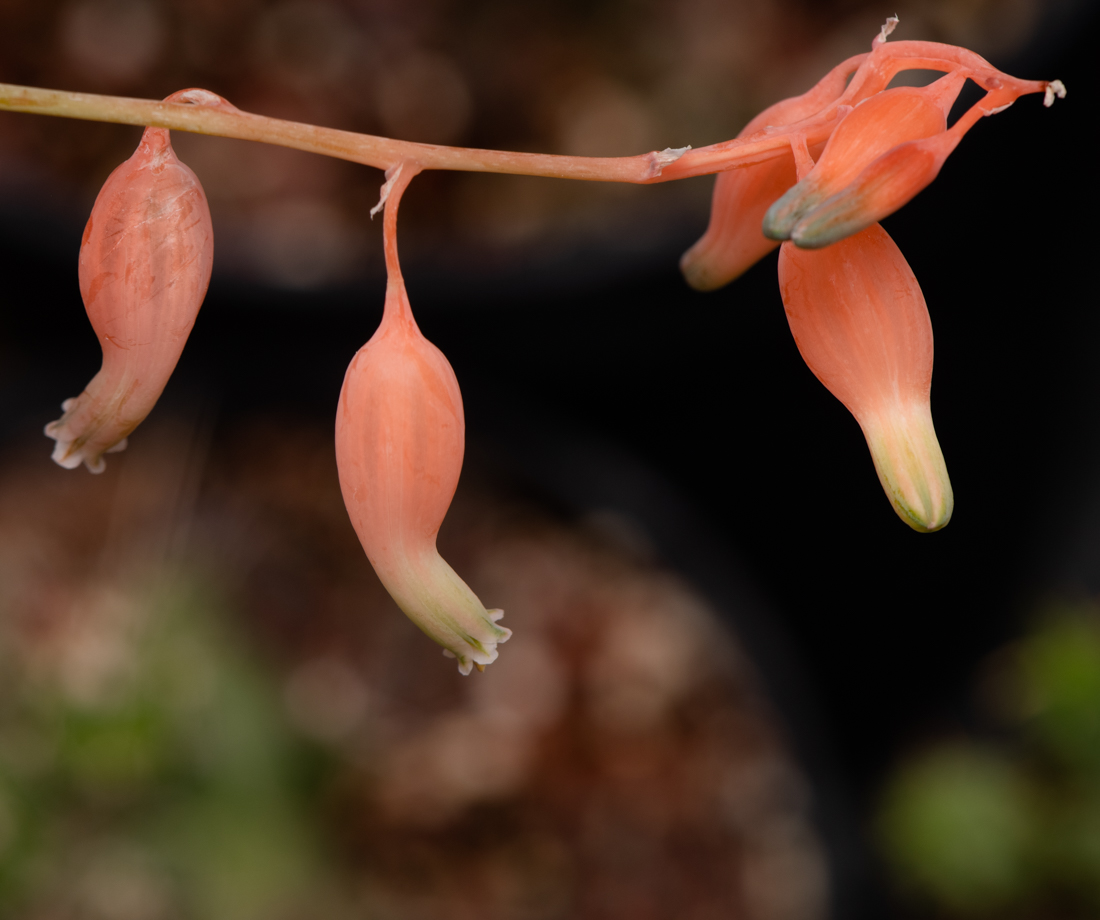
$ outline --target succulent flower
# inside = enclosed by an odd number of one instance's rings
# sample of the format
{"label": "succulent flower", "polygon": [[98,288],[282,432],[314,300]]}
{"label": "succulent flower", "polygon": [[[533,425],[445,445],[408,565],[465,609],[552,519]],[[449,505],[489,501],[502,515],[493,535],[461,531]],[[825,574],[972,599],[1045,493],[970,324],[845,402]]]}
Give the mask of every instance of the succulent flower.
{"label": "succulent flower", "polygon": [[336,422],[336,455],[342,492],[349,516],[367,555],[384,586],[408,617],[458,662],[460,672],[467,675],[475,665],[480,669],[497,658],[497,644],[510,638],[511,631],[496,624],[504,612],[487,609],[437,552],[436,537],[457,486],[464,453],[464,419],[461,395],[454,372],[444,355],[422,335],[413,316],[397,257],[396,220],[400,196],[417,169],[403,163],[384,186],[384,235],[388,280],[384,312],[380,327],[350,362],[341,391]]}
{"label": "succulent flower", "polygon": [[930,532],[947,525],[953,509],[953,493],[931,419],[930,394],[933,359],[933,334],[925,301],[915,276],[895,243],[877,223],[822,250],[803,250],[788,241],[782,245],[779,262],[779,283],[790,328],[803,359],[815,375],[854,415],[865,435],[881,483],[898,516],[917,531]]}
{"label": "succulent flower", "polygon": [[102,367],[80,395],[62,403],[63,417],[47,425],[44,433],[57,441],[52,457],[59,465],[72,469],[83,463],[95,474],[106,468],[102,455],[125,449],[127,437],[151,412],[179,359],[205,295],[210,278],[213,258],[212,226],[206,197],[196,175],[174,155],[167,129],[147,128],[134,155],[114,170],[99,193],[84,232],[79,259],[79,286],[87,313],[102,347]]}

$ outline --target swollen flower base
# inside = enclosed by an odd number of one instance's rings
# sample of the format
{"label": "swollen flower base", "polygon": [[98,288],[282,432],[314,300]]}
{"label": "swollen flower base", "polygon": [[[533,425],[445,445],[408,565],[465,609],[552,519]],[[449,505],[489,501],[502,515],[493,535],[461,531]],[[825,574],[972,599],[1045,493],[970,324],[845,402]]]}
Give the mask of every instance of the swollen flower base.
{"label": "swollen flower base", "polygon": [[[680,261],[688,283],[702,291],[722,287],[780,244],[779,279],[786,314],[799,351],[814,374],[849,409],[863,430],[881,483],[897,514],[916,531],[934,531],[949,522],[953,494],[931,418],[932,331],[922,292],[905,259],[878,222],[911,199],[932,181],[963,136],[983,117],[1003,111],[1022,95],[1042,92],[1045,106],[1066,95],[1061,81],[1026,81],[1010,77],[966,49],[930,42],[886,42],[898,20],[890,18],[867,52],[839,64],[808,92],[768,107],[733,140],[697,149],[683,147],[629,157],[605,159],[443,147],[361,135],[252,115],[203,90],[181,91],[162,103],[0,85],[0,109],[149,125],[136,154],[111,175],[96,201],[80,253],[80,288],[103,350],[103,368],[79,397],[64,402],[65,415],[45,429],[57,442],[53,458],[63,466],[102,470],[104,453],[124,448],[127,436],[152,409],[182,351],[211,277],[212,241],[209,213],[198,179],[173,155],[166,128],[270,142],[387,169],[381,202],[388,281],[383,322],[348,367],[336,417],[336,452],[341,486],[351,521],[379,578],[404,612],[468,673],[497,659],[497,646],[511,635],[438,554],[435,540],[459,479],[464,449],[464,417],[458,383],[446,358],[423,337],[414,321],[397,258],[396,225],[399,197],[420,169],[457,169],[648,184],[719,172],[707,233]],[[948,128],[948,116],[968,79],[987,93]],[[936,70],[944,75],[928,86],[887,88],[899,71]]]}

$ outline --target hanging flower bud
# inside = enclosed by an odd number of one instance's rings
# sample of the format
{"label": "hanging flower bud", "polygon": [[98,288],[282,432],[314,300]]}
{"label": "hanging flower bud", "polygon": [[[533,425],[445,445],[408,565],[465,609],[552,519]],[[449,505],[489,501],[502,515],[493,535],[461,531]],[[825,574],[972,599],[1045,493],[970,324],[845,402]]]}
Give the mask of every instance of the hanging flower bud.
{"label": "hanging flower bud", "polygon": [[[790,153],[749,166],[731,169],[718,174],[714,188],[709,226],[703,237],[684,254],[679,264],[688,284],[700,291],[714,290],[732,281],[776,247],[778,242],[763,235],[761,225],[765,212],[795,181],[795,164]],[[765,131],[769,128],[790,125],[812,116],[839,97],[845,89],[845,81],[867,56],[863,54],[849,59],[839,65],[803,95],[782,100],[761,112],[739,133],[738,138],[745,138]]]}
{"label": "hanging flower bud", "polygon": [[[815,167],[768,210],[763,221],[763,234],[774,240],[791,239],[794,229],[812,227],[813,211],[850,186],[861,187],[865,180],[874,186],[875,213],[881,210],[882,202],[899,208],[932,181],[958,140],[925,148],[911,146],[901,152],[895,151],[900,145],[945,134],[947,115],[967,76],[960,69],[923,88],[899,87],[876,94],[857,105],[834,130]],[[798,244],[822,245],[807,228]],[[873,216],[861,224],[866,227],[875,220]],[[841,238],[833,233],[827,242]]]}
{"label": "hanging flower bud", "polygon": [[167,129],[147,128],[134,155],[114,170],[99,193],[84,232],[79,259],[79,285],[84,304],[103,351],[102,367],[80,395],[61,404],[65,415],[46,426],[45,433],[57,441],[52,457],[59,465],[72,469],[83,463],[95,474],[105,469],[103,455],[125,449],[127,437],[151,411],[177,363],[204,298],[211,275],[213,252],[212,226],[206,197],[196,175],[174,155]]}
{"label": "hanging flower bud", "polygon": [[497,643],[506,641],[512,632],[495,624],[503,613],[487,609],[437,552],[436,537],[457,486],[464,452],[464,419],[460,388],[445,355],[423,337],[413,317],[397,258],[396,221],[399,198],[417,169],[403,163],[384,187],[384,233],[388,280],[384,313],[379,329],[351,360],[342,387],[336,421],[336,455],[342,491],[349,516],[370,561],[386,589],[409,618],[456,660],[464,675],[497,659]]}
{"label": "hanging flower bud", "polygon": [[850,410],[862,428],[883,487],[901,519],[918,531],[931,532],[948,524],[953,508],[953,493],[932,422],[930,404],[933,346],[931,323],[919,284],[897,246],[878,224],[822,250],[801,250],[789,242],[782,245],[779,262],[779,283],[788,320],[801,355],[818,379]]}

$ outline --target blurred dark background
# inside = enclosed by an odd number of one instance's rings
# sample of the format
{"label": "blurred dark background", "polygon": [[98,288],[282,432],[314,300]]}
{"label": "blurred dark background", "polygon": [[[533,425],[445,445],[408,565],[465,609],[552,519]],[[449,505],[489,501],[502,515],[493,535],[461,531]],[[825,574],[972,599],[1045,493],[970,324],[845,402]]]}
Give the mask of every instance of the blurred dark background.
{"label": "blurred dark background", "polygon": [[[833,864],[836,917],[871,917],[898,910],[873,844],[874,814],[892,769],[934,739],[984,730],[970,693],[981,661],[1022,633],[1048,597],[1088,600],[1100,587],[1097,546],[1100,391],[1096,375],[1092,239],[1083,231],[1097,200],[1088,125],[1096,110],[1090,43],[1097,16],[1093,3],[926,2],[895,10],[864,3],[403,3],[8,2],[1,4],[0,81],[155,97],[198,84],[251,111],[419,140],[603,155],[710,142],[732,136],[759,107],[807,87],[833,63],[868,46],[885,14],[900,13],[899,37],[964,43],[1018,77],[1063,79],[1070,95],[1047,111],[1034,96],[974,128],[931,187],[885,223],[921,281],[937,337],[932,409],[956,494],[955,518],[941,534],[917,535],[899,522],[882,494],[857,425],[803,366],[785,323],[771,255],[728,288],[703,296],[685,287],[676,258],[704,230],[711,179],[626,190],[530,179],[427,175],[412,185],[402,212],[402,253],[411,299],[424,332],[450,358],[463,389],[473,467],[514,481],[568,517],[611,508],[716,606],[743,641],[816,788],[817,819]],[[202,416],[217,444],[260,416],[330,423],[346,362],[377,326],[382,299],[379,229],[364,219],[381,177],[374,171],[216,139],[176,137],[177,151],[207,185],[219,244],[214,281],[186,352],[157,413]],[[97,185],[137,142],[136,129],[0,114],[0,431],[6,451],[21,449],[98,368],[98,352],[76,289],[76,251]]]}

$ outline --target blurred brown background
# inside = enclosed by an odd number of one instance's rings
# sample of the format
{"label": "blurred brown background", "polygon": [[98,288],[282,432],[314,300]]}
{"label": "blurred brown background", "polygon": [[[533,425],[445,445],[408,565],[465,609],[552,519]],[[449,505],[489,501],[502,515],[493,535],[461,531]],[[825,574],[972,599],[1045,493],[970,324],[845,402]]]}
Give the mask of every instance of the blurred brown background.
{"label": "blurred brown background", "polygon": [[[375,328],[381,307],[378,171],[244,142],[176,135],[173,142],[208,190],[217,234],[216,278],[182,362],[158,410],[101,478],[54,468],[40,428],[99,365],[74,282],[80,232],[100,182],[137,144],[137,129],[0,114],[0,915],[37,920],[207,918],[561,918],[1082,917],[1095,916],[1099,640],[1088,598],[1100,591],[1089,485],[1098,450],[1089,237],[1080,228],[1096,202],[1090,153],[1089,3],[931,2],[886,9],[864,2],[491,3],[0,2],[0,81],[150,97],[201,85],[254,112],[417,140],[608,156],[731,138],[760,107],[807,87],[841,58],[865,49],[887,14],[901,15],[899,37],[961,42],[1022,76],[1065,78],[1071,98],[1045,113],[1033,98],[975,129],[934,186],[887,223],[921,280],[937,327],[936,420],[960,501],[950,529],[922,541],[898,524],[882,497],[856,426],[802,366],[785,325],[769,259],[725,291],[704,298],[683,288],[675,258],[705,227],[710,178],[650,188],[445,174],[418,177],[403,210],[401,246],[414,305],[425,332],[452,359],[466,398],[471,454],[442,541],[444,554],[517,633],[489,672],[462,680],[380,591],[339,503],[329,430],[344,366]],[[1037,597],[1074,590],[1085,602],[1029,627]],[[806,496],[826,497],[824,525]]]}

